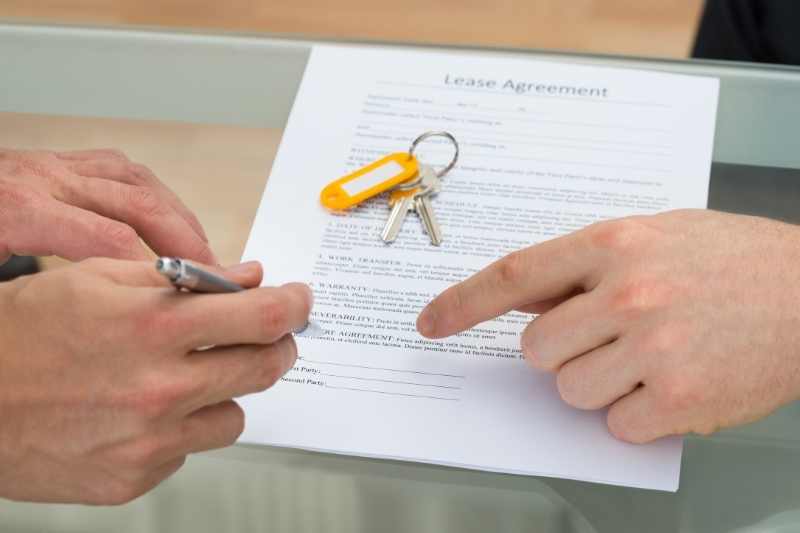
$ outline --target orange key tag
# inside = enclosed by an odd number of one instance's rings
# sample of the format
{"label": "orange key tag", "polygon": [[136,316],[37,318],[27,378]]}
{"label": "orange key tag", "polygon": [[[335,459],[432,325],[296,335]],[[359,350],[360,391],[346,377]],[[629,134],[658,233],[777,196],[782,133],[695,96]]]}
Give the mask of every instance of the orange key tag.
{"label": "orange key tag", "polygon": [[320,195],[320,200],[323,206],[335,210],[344,210],[391,189],[396,186],[417,176],[419,164],[417,158],[408,152],[399,152],[391,154],[337,180],[325,186]]}

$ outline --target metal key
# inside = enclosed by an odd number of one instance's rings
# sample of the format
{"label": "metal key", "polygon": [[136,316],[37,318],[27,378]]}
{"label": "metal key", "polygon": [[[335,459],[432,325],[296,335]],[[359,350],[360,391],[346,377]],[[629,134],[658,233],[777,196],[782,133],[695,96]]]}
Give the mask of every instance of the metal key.
{"label": "metal key", "polygon": [[431,237],[431,242],[437,246],[441,244],[441,231],[434,217],[430,200],[427,196],[437,193],[441,190],[441,182],[434,168],[428,165],[420,164],[419,169],[419,177],[410,186],[401,184],[390,193],[390,205],[392,209],[381,236],[382,240],[387,244],[395,241],[409,212],[420,209],[426,214],[420,215],[425,230]]}
{"label": "metal key", "polygon": [[391,192],[389,198],[389,202],[391,209],[389,217],[381,234],[381,239],[387,244],[395,241],[409,212],[415,210],[415,203],[414,198],[426,185],[422,184],[424,179],[430,181],[430,177],[424,178],[427,174],[434,172],[432,168],[426,165],[420,165],[418,178],[412,181],[408,184],[401,184],[395,187]]}
{"label": "metal key", "polygon": [[418,189],[406,191],[395,191],[391,196],[390,203],[392,208],[389,217],[381,234],[381,239],[386,243],[390,243],[395,241],[409,212],[415,210],[414,196]]}
{"label": "metal key", "polygon": [[441,191],[441,181],[432,168],[425,165],[421,168],[420,173],[422,178],[421,187],[414,196],[414,203],[415,209],[423,224],[425,230],[434,246],[440,246],[443,240],[441,228],[436,219],[432,206],[431,197]]}

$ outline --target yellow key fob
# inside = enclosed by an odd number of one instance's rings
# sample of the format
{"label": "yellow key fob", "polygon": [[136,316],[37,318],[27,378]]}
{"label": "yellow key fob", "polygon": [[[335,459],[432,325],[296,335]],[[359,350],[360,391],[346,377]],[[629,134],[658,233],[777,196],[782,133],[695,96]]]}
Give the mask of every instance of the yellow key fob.
{"label": "yellow key fob", "polygon": [[416,176],[418,172],[418,160],[407,152],[398,152],[391,154],[337,180],[327,185],[320,194],[320,200],[323,206],[335,210],[344,210],[356,205],[372,197],[382,193]]}

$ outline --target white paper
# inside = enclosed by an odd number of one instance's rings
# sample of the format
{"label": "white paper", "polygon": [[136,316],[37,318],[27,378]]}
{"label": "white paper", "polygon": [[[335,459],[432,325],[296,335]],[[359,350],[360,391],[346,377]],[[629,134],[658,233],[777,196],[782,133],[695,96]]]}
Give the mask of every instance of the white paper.
{"label": "white paper", "polygon": [[[531,318],[516,312],[444,341],[426,341],[414,331],[415,316],[435,294],[509,252],[569,232],[601,219],[680,208],[706,206],[718,87],[716,79],[485,56],[327,46],[314,48],[243,257],[263,261],[268,285],[303,280],[315,285],[314,318],[330,332],[322,339],[298,339],[300,360],[272,390],[242,399],[248,420],[241,441],[365,456],[408,460],[502,472],[551,476],[671,491],[678,487],[682,439],[669,437],[648,445],[624,444],[607,433],[604,411],[587,412],[571,408],[560,400],[552,375],[535,371],[521,359],[518,335]],[[431,247],[415,214],[409,216],[396,243],[385,246],[378,238],[389,211],[383,196],[344,214],[332,214],[319,205],[319,191],[329,182],[387,154],[407,149],[414,137],[428,130],[448,130],[461,142],[461,158],[433,204],[445,235],[442,248]],[[445,165],[452,150],[441,138],[420,145],[422,162]]]}

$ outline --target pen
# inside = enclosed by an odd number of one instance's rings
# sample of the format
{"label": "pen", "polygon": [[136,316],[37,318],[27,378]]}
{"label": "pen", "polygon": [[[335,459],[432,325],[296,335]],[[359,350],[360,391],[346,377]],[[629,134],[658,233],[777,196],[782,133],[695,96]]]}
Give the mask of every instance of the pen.
{"label": "pen", "polygon": [[[204,293],[229,293],[242,291],[246,289],[218,275],[203,269],[186,260],[178,258],[162,257],[157,259],[155,266],[157,271],[164,276],[177,288],[183,288],[193,292]],[[293,331],[293,335],[307,338],[318,337],[325,334],[324,328],[309,320],[303,327]]]}

